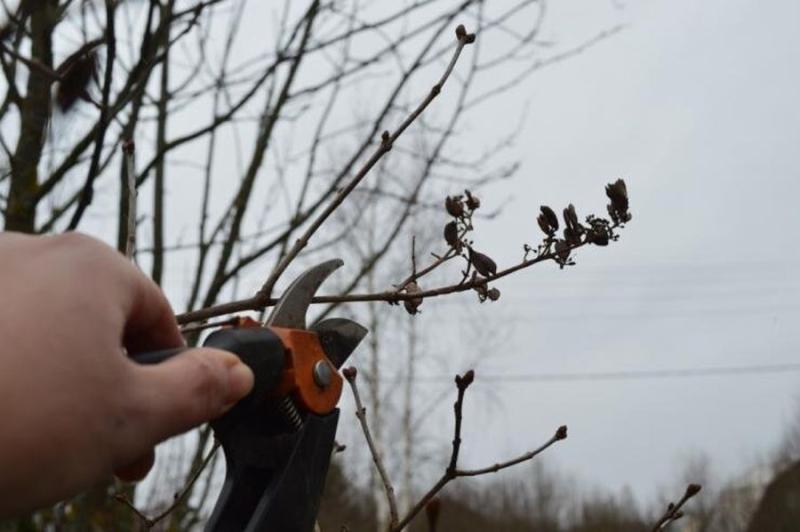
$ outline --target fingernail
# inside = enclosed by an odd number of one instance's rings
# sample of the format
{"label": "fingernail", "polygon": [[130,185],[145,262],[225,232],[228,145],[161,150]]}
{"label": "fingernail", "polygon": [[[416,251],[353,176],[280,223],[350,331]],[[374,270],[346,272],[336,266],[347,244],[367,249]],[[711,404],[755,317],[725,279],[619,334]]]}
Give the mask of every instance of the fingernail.
{"label": "fingernail", "polygon": [[254,377],[252,370],[245,364],[239,361],[228,368],[228,392],[227,396],[228,402],[223,410],[228,410],[239,400],[248,394],[253,387]]}

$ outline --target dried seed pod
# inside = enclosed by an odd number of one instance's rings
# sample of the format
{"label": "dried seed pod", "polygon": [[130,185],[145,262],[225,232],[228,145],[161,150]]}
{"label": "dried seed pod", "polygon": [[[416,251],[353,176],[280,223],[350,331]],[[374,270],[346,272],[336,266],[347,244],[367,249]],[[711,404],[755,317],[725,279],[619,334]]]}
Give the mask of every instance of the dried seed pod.
{"label": "dried seed pod", "polygon": [[[485,301],[488,297],[488,287],[484,279],[483,282],[476,284],[473,288],[476,292],[481,303]],[[478,278],[474,275],[473,280]]]}
{"label": "dried seed pod", "polygon": [[464,207],[461,200],[461,196],[448,196],[445,201],[445,207],[448,213],[452,216],[458,218],[462,217],[464,213]]}
{"label": "dried seed pod", "polygon": [[84,55],[66,60],[58,69],[61,77],[56,93],[56,101],[60,109],[65,112],[71,109],[80,98],[85,95],[91,82],[96,75],[97,67],[97,55],[93,49]]}
{"label": "dried seed pod", "polygon": [[604,229],[600,227],[596,227],[587,233],[587,241],[596,245],[601,246],[607,246],[609,242],[609,236],[608,232]]}
{"label": "dried seed pod", "polygon": [[450,247],[455,249],[456,251],[460,252],[462,244],[458,236],[458,227],[456,221],[451,221],[445,225],[444,230],[444,237],[447,243]]}
{"label": "dried seed pod", "polygon": [[485,277],[487,277],[495,275],[497,270],[497,265],[491,258],[486,255],[469,248],[469,259],[473,266],[479,273]]}
{"label": "dried seed pod", "polygon": [[558,240],[555,244],[555,248],[557,259],[561,265],[566,264],[569,257],[571,249],[568,243],[564,240]]}
{"label": "dried seed pod", "polygon": [[493,287],[487,291],[487,298],[491,300],[492,301],[497,301],[500,297],[501,294],[498,288]]}
{"label": "dried seed pod", "polygon": [[478,209],[481,204],[480,199],[472,194],[470,190],[465,190],[466,200],[466,204],[469,209],[473,211]]}
{"label": "dried seed pod", "polygon": [[554,231],[558,230],[559,226],[558,218],[553,210],[548,206],[544,205],[540,207],[541,212],[544,216],[547,223],[552,229]]}
{"label": "dried seed pod", "polygon": [[580,243],[580,235],[573,229],[569,227],[564,229],[564,238],[568,243],[572,245],[576,245]]}
{"label": "dried seed pod", "polygon": [[580,225],[577,214],[575,208],[573,204],[569,204],[568,208],[564,208],[563,215],[566,227],[571,229],[576,232],[579,232]]}
{"label": "dried seed pod", "polygon": [[[417,298],[415,298],[404,300],[404,306],[406,310],[409,314],[414,315],[418,313],[419,305],[420,307],[423,301],[422,296]],[[406,284],[405,291],[408,294],[414,294],[422,291],[418,284],[413,281],[407,285]]]}
{"label": "dried seed pod", "polygon": [[629,204],[627,189],[624,180],[618,179],[616,182],[606,185],[606,194],[611,201],[612,208],[621,216],[628,212]]}
{"label": "dried seed pod", "polygon": [[609,215],[611,219],[614,223],[618,223],[621,221],[617,212],[614,208],[612,204],[608,204],[607,206],[607,210]]}
{"label": "dried seed pod", "polygon": [[540,228],[544,233],[548,235],[552,235],[553,231],[551,227],[550,227],[544,214],[540,214],[537,218],[537,222]]}

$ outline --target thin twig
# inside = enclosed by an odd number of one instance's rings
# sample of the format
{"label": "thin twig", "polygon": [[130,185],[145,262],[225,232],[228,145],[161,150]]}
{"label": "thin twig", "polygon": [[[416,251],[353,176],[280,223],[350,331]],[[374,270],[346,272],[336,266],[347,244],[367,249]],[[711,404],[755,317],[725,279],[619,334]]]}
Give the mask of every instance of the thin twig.
{"label": "thin twig", "polygon": [[342,372],[350,385],[356,405],[356,415],[359,421],[366,440],[369,447],[370,453],[383,483],[389,505],[390,518],[390,522],[392,526],[398,522],[398,512],[395,491],[384,465],[381,457],[372,437],[366,418],[366,410],[361,400],[356,381],[357,375],[357,370],[353,367],[348,367]]}
{"label": "thin twig", "polygon": [[113,81],[113,71],[116,54],[115,16],[116,3],[112,0],[106,0],[106,27],[105,31],[106,51],[106,57],[104,79],[102,90],[102,98],[95,139],[95,147],[92,156],[87,177],[80,193],[77,206],[68,225],[69,230],[76,229],[85,211],[91,203],[94,195],[94,183],[101,170],[100,163],[105,135],[111,118],[113,114],[109,106],[111,88]]}
{"label": "thin twig", "polygon": [[[474,289],[476,286],[486,284],[539,263],[557,259],[557,253],[553,251],[548,251],[530,259],[526,259],[515,265],[486,278],[479,277],[475,279],[441,287],[412,293],[401,292],[395,289],[380,292],[356,294],[314,296],[311,301],[312,304],[329,303],[382,301],[393,303],[419,298],[431,298]],[[261,299],[257,296],[213,306],[181,314],[176,316],[178,323],[184,324],[237,312],[254,310],[258,311],[277,304],[278,298]],[[443,262],[454,257],[446,255],[418,273],[417,279]],[[585,241],[563,248],[571,251],[590,243]]]}
{"label": "thin twig", "polygon": [[190,492],[192,487],[213,457],[220,446],[219,442],[215,441],[209,452],[203,460],[199,467],[195,470],[187,483],[179,493],[176,493],[172,504],[154,517],[149,518],[141,511],[123,494],[115,494],[114,499],[124,504],[130,508],[141,520],[146,529],[150,529],[157,523],[165,518],[184,502],[184,500]]}
{"label": "thin twig", "polygon": [[416,255],[416,251],[415,247],[416,239],[415,235],[412,235],[411,246],[411,258],[412,272],[412,276],[416,276],[417,274]]}
{"label": "thin twig", "polygon": [[127,213],[125,247],[125,255],[127,259],[132,259],[134,255],[136,242],[137,191],[136,186],[136,180],[134,156],[135,148],[134,140],[129,140],[124,141],[123,146],[124,159],[126,178]]}
{"label": "thin twig", "polygon": [[464,46],[475,41],[475,34],[468,34],[462,25],[456,29],[457,45],[450,62],[439,81],[433,86],[427,96],[420,104],[398,127],[392,134],[385,130],[382,135],[381,141],[376,150],[348,184],[338,192],[331,203],[322,211],[279,262],[257,294],[256,299],[260,301],[268,301],[272,295],[272,291],[276,282],[291,263],[307,245],[310,239],[328,218],[343,202],[365,177],[379,160],[391,150],[393,144],[403,133],[423,112],[428,106],[440,93],[443,86],[452,72]]}
{"label": "thin twig", "polygon": [[123,494],[119,493],[114,495],[114,499],[119,502],[128,507],[141,521],[143,526],[147,529],[152,528],[152,524],[150,519],[145,515]]}
{"label": "thin twig", "polygon": [[665,512],[652,528],[652,532],[658,532],[665,529],[669,524],[681,518],[684,514],[681,510],[682,506],[690,499],[699,493],[701,489],[701,485],[697,484],[689,484],[684,494],[677,504],[672,502],[669,503]]}
{"label": "thin twig", "polygon": [[389,532],[398,532],[403,530],[426,505],[439,493],[444,486],[455,478],[481,475],[496,472],[532,459],[558,441],[567,439],[567,426],[561,426],[545,444],[520,456],[482,468],[467,470],[459,469],[457,464],[462,440],[461,436],[465,390],[474,382],[474,370],[469,370],[463,375],[456,376],[455,381],[458,392],[454,407],[454,432],[451,455],[447,467],[439,479],[411,508],[401,519],[398,515],[394,487],[386,471],[381,457],[375,445],[367,422],[364,408],[356,385],[357,369],[348,366],[342,373],[351,386],[356,406],[356,415],[359,421],[373,460],[383,483],[390,509],[390,517]]}
{"label": "thin twig", "polygon": [[42,74],[51,81],[59,81],[63,78],[59,74],[35,58],[31,59],[25,57],[6,45],[0,40],[0,52],[7,54],[24,64],[30,69],[35,70]]}
{"label": "thin twig", "polygon": [[448,483],[456,478],[489,474],[518,464],[532,459],[558,441],[566,439],[567,435],[567,426],[560,426],[551,438],[538,448],[512,459],[481,468],[468,470],[459,469],[457,464],[461,443],[461,433],[463,414],[463,404],[465,392],[474,379],[474,372],[470,369],[462,376],[456,376],[455,380],[458,392],[457,398],[454,404],[454,434],[451,455],[448,465],[440,478],[412,507],[403,518],[390,527],[390,532],[399,532],[409,524],[414,518],[442,489]]}
{"label": "thin twig", "polygon": [[183,334],[193,333],[208,329],[229,326],[240,326],[247,319],[241,316],[232,316],[231,318],[223,320],[208,323],[204,323],[194,324],[196,323],[189,324],[180,328],[180,332]]}

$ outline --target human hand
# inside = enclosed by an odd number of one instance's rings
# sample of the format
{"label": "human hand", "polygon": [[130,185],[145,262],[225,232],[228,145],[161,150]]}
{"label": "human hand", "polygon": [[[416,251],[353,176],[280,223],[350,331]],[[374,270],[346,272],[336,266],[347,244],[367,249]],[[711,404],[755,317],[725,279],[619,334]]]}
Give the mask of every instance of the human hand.
{"label": "human hand", "polygon": [[77,233],[36,237],[13,233],[0,233],[0,372],[0,515],[14,515],[74,495],[115,474],[128,480],[141,479],[153,465],[155,444],[220,415],[251,390],[254,378],[250,369],[231,353],[207,348],[192,349],[159,365],[143,366],[132,362],[125,354],[182,346],[183,341],[170,306],[158,287],[120,254],[99,241]]}

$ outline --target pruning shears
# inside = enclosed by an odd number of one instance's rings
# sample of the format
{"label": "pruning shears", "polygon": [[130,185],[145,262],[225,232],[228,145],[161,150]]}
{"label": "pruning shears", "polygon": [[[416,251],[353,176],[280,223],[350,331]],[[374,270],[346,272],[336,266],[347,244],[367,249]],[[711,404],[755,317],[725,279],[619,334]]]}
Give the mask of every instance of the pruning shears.
{"label": "pruning shears", "polygon": [[[354,321],[342,318],[325,319],[306,328],[306,312],[316,291],[328,276],[344,263],[334,258],[305,271],[287,289],[264,324],[253,321],[240,327],[221,329],[209,335],[203,345],[233,352],[254,371],[254,389],[231,410],[210,424],[225,453],[227,469],[225,482],[206,528],[206,532],[309,532],[313,529],[333,448],[339,413],[336,407],[343,388],[343,380],[338,371],[367,333],[367,329]],[[180,348],[132,355],[135,361],[145,364],[159,363],[181,352],[186,348]]]}

